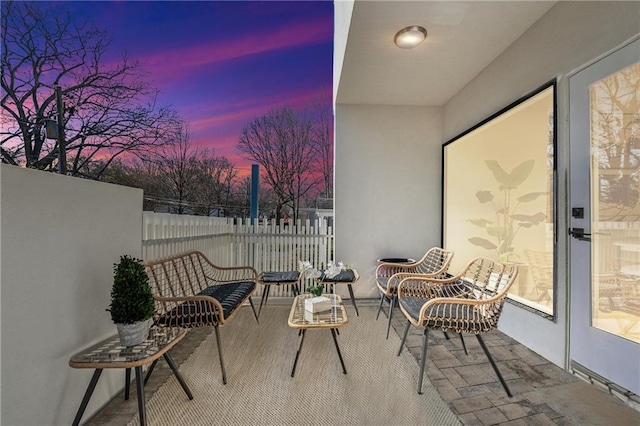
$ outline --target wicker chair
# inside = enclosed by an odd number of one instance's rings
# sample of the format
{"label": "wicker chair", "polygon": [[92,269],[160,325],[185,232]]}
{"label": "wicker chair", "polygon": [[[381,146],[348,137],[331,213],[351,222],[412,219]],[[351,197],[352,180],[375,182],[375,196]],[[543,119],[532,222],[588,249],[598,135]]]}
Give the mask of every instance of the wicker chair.
{"label": "wicker chair", "polygon": [[381,295],[380,303],[376,318],[377,320],[382,309],[383,303],[387,298],[389,301],[389,305],[387,331],[386,337],[388,340],[392,317],[393,309],[397,301],[397,287],[401,280],[409,276],[418,275],[433,278],[441,278],[445,277],[454,252],[437,247],[432,247],[420,260],[409,263],[380,262],[376,270],[376,283]]}
{"label": "wicker chair", "polygon": [[422,352],[418,385],[418,393],[422,393],[422,384],[427,353],[428,335],[430,329],[438,329],[448,332],[475,334],[507,394],[511,397],[511,393],[480,335],[496,328],[508,292],[518,273],[517,267],[504,265],[485,258],[476,258],[469,262],[462,272],[455,276],[443,279],[412,277],[405,278],[398,287],[398,304],[408,320],[398,354],[402,351],[410,325],[413,324],[424,329]]}
{"label": "wicker chair", "polygon": [[618,319],[621,330],[623,334],[627,334],[631,332],[634,327],[638,324],[640,316],[640,277],[621,274],[619,278],[619,286],[621,297],[621,302],[616,308],[616,310],[624,312],[630,315]]}
{"label": "wicker chair", "polygon": [[536,251],[527,249],[523,251],[530,266],[530,270],[533,278],[534,283],[533,294],[523,296],[531,297],[535,302],[552,304],[552,296],[554,277],[554,267],[553,252]]}

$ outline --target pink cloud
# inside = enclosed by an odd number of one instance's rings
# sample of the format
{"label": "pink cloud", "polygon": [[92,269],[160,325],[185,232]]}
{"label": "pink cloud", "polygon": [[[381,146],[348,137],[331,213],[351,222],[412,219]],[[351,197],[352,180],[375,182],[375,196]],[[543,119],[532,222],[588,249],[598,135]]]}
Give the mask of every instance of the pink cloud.
{"label": "pink cloud", "polygon": [[250,35],[237,39],[209,41],[208,43],[175,49],[140,58],[140,62],[154,71],[154,76],[160,80],[171,80],[183,77],[188,74],[193,68],[227,62],[231,60],[275,50],[288,48],[316,43],[320,41],[332,40],[333,34],[333,26],[331,21],[296,22],[289,26],[278,29],[265,34],[259,39],[254,35]]}
{"label": "pink cloud", "polygon": [[[190,120],[190,125],[191,129],[195,134],[204,131],[209,131],[213,128],[220,126],[224,127],[228,127],[232,124],[239,125],[237,134],[239,135],[243,125],[254,118],[266,113],[270,110],[288,106],[295,108],[301,108],[305,106],[315,97],[323,93],[328,89],[321,87],[315,87],[303,92],[293,93],[283,93],[267,98],[259,98],[260,103],[252,106],[248,106],[243,104],[229,105],[226,109],[231,110],[222,114],[208,115],[206,112],[204,118],[200,112],[201,118],[197,118]],[[197,107],[198,111],[202,111],[202,107]]]}

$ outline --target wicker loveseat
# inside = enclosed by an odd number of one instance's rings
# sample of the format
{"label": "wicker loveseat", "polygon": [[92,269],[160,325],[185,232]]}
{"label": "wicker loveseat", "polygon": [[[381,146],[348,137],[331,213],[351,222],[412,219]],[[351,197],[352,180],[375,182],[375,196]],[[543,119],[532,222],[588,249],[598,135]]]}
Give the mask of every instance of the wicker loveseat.
{"label": "wicker loveseat", "polygon": [[156,304],[154,322],[159,325],[184,327],[188,328],[204,326],[214,326],[223,381],[226,385],[226,378],[219,330],[219,326],[226,323],[247,299],[250,303],[257,322],[258,318],[250,297],[256,288],[257,274],[254,268],[246,266],[236,267],[220,267],[212,264],[202,252],[195,251],[145,263],[150,285]]}

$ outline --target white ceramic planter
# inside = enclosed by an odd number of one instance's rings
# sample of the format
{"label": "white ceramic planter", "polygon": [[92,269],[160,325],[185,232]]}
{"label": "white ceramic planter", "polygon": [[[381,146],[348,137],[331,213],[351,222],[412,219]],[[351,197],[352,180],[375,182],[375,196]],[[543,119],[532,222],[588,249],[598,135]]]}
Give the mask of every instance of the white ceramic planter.
{"label": "white ceramic planter", "polygon": [[141,343],[146,340],[152,323],[152,318],[147,320],[141,321],[131,324],[116,324],[120,341],[125,346],[134,346]]}

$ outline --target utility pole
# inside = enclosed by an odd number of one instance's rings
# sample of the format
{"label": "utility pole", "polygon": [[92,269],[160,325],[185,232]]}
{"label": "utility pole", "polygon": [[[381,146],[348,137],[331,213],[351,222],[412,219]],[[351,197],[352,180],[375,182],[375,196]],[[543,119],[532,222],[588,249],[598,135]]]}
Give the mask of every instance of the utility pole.
{"label": "utility pole", "polygon": [[58,169],[60,174],[67,175],[66,152],[66,145],[64,127],[65,127],[64,118],[64,106],[62,98],[62,90],[60,86],[56,84],[55,88],[56,100],[58,116],[58,145],[59,150],[58,159]]}
{"label": "utility pole", "polygon": [[258,219],[259,209],[259,166],[253,163],[251,171],[251,185],[250,208],[250,213],[251,225]]}

